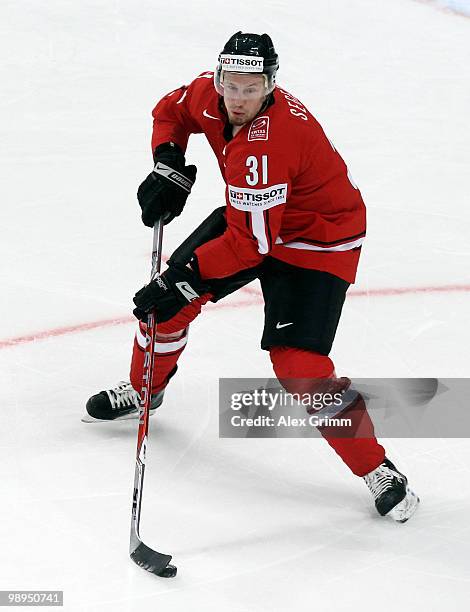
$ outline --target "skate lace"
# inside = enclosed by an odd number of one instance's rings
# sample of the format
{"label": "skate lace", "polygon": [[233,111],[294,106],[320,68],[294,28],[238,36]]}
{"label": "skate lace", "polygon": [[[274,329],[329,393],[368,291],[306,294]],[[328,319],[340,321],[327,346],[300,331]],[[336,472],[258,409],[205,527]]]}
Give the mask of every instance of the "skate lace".
{"label": "skate lace", "polygon": [[393,486],[393,480],[395,478],[403,482],[404,480],[403,476],[384,465],[380,465],[377,469],[363,477],[375,500],[385,491]]}
{"label": "skate lace", "polygon": [[139,396],[130,383],[131,382],[122,381],[115,387],[107,391],[108,396],[113,410],[121,408],[126,408],[132,406],[138,407],[139,403]]}

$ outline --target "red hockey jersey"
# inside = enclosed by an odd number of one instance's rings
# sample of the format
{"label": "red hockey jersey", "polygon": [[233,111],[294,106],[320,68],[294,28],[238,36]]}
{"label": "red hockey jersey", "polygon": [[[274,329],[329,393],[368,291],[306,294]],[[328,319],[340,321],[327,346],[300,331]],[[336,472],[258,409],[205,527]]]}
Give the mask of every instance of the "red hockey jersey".
{"label": "red hockey jersey", "polygon": [[274,102],[247,124],[232,139],[225,113],[213,84],[213,72],[204,72],[188,86],[184,86],[166,95],[153,110],[154,119],[152,149],[164,142],[173,141],[185,151],[190,133],[204,133],[217,158],[226,185],[227,229],[223,235],[199,247],[196,252],[202,279],[222,278],[258,264],[267,255],[297,266],[329,272],[349,282],[354,282],[361,247],[365,234],[365,207],[360,193],[350,176],[346,165],[313,116],[300,101],[277,85],[273,93]]}

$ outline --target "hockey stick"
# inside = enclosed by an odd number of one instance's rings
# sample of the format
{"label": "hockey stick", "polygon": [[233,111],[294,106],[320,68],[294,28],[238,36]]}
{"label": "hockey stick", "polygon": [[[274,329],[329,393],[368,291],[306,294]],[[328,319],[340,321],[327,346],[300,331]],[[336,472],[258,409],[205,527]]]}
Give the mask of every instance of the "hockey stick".
{"label": "hockey stick", "polygon": [[[152,310],[147,317],[146,346],[144,360],[141,399],[139,411],[139,422],[132,508],[132,512],[130,536],[130,555],[134,562],[145,570],[162,577],[175,577],[178,568],[170,564],[171,556],[154,551],[143,543],[139,534],[142,495],[145,466],[146,447],[148,435],[149,414],[151,399],[151,387],[153,375],[154,357],[154,347],[156,331],[156,325],[154,313]],[[163,224],[160,218],[154,225],[151,279],[152,281],[160,271],[163,233]]]}

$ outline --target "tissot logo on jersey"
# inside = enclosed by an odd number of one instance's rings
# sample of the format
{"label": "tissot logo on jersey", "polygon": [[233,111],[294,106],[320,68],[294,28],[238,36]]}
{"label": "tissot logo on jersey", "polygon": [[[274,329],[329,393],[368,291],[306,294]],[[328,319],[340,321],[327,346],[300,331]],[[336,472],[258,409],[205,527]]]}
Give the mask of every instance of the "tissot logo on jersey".
{"label": "tissot logo on jersey", "polygon": [[228,192],[230,204],[236,209],[245,211],[262,210],[268,209],[277,205],[286,203],[287,199],[287,183],[270,186],[264,189],[258,189],[242,188],[229,185]]}
{"label": "tissot logo on jersey", "polygon": [[223,70],[231,71],[250,72],[262,72],[263,70],[264,58],[260,57],[254,57],[238,55],[227,55],[221,54],[219,58]]}
{"label": "tissot logo on jersey", "polygon": [[269,134],[269,116],[263,116],[259,117],[253,121],[250,127],[248,135],[248,141],[268,140]]}

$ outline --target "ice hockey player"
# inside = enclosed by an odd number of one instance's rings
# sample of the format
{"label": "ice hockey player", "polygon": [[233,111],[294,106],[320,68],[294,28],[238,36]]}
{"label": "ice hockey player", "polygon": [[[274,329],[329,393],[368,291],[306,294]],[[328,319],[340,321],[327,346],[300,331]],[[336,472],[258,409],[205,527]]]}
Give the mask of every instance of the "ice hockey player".
{"label": "ice hockey player", "polygon": [[[196,166],[186,165],[185,154],[190,134],[204,133],[216,156],[226,185],[226,205],[213,211],[172,255],[162,276],[138,291],[134,298],[136,317],[141,320],[134,342],[130,380],[88,399],[86,421],[137,417],[144,353],[146,312],[155,308],[157,324],[156,359],[152,390],[152,412],[159,404],[187,341],[187,328],[208,301],[217,301],[258,277],[266,306],[261,348],[269,352],[276,377],[293,393],[296,379],[312,379],[312,393],[319,378],[340,389],[348,379],[336,377],[334,366],[329,356],[348,287],[354,282],[366,228],[364,202],[342,158],[305,105],[275,82],[279,59],[269,35],[237,32],[229,39],[220,54],[215,72],[203,72],[190,83],[163,96],[153,111],[152,149],[155,168],[137,189],[143,224],[150,227],[161,216],[167,225],[182,212],[196,176]],[[356,436],[337,436],[334,429],[324,427],[321,434],[356,476],[363,477],[372,494],[378,512],[403,523],[415,512],[419,500],[409,487],[405,476],[386,458],[384,448],[377,441],[361,396],[349,410],[357,421]]]}

